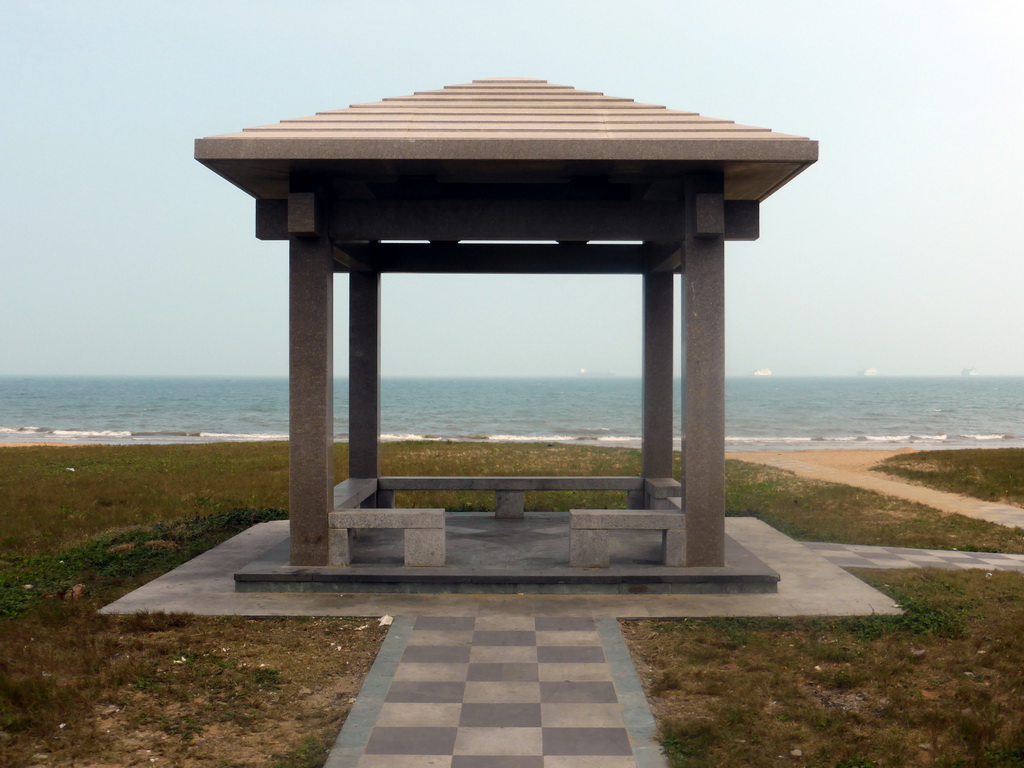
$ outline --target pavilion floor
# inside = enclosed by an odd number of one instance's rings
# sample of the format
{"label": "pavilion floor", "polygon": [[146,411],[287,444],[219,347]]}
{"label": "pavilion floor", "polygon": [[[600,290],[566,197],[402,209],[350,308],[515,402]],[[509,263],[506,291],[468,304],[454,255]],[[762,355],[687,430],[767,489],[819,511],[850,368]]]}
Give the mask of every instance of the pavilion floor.
{"label": "pavilion floor", "polygon": [[660,565],[661,532],[657,531],[615,531],[610,539],[610,567],[596,570],[569,567],[569,521],[567,513],[527,512],[523,520],[497,520],[491,513],[451,512],[446,515],[446,565],[442,567],[406,567],[403,563],[403,533],[399,530],[363,530],[353,546],[353,563],[346,567],[295,567],[288,565],[288,539],[282,541],[234,573],[236,592],[414,593],[515,594],[731,594],[776,592],[779,574],[732,537],[726,536],[726,566],[715,568],[677,568]]}

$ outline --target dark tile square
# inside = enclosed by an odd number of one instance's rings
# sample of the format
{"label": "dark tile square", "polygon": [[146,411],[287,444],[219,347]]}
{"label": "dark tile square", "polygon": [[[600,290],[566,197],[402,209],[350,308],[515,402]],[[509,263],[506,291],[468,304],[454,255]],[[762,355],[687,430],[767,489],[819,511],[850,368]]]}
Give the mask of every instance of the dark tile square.
{"label": "dark tile square", "polygon": [[537,617],[535,621],[535,627],[537,631],[595,631],[595,623],[592,618],[584,617]]}
{"label": "dark tile square", "polygon": [[413,628],[413,630],[472,631],[475,625],[476,617],[443,617],[421,616],[416,618]]}
{"label": "dark tile square", "polygon": [[374,727],[369,738],[364,754],[419,755],[451,755],[453,751],[458,729],[439,727]]}
{"label": "dark tile square", "polygon": [[468,663],[470,656],[470,646],[407,646],[401,658],[400,663]]}
{"label": "dark tile square", "polygon": [[609,682],[540,682],[541,703],[617,703],[617,698],[613,684]]}
{"label": "dark tile square", "polygon": [[538,682],[538,665],[534,663],[471,663],[468,668],[467,681],[472,682]]}
{"label": "dark tile square", "polygon": [[431,682],[393,681],[385,698],[386,703],[461,703],[464,696],[465,684],[460,682]]}
{"label": "dark tile square", "polygon": [[537,703],[467,703],[462,705],[459,724],[460,727],[541,727],[541,705]]}
{"label": "dark tile square", "polygon": [[478,646],[532,646],[536,644],[535,631],[493,630],[478,630],[473,633],[472,644]]}
{"label": "dark tile square", "polygon": [[457,755],[452,758],[451,768],[544,768],[544,760],[542,756],[499,756],[477,755]]}
{"label": "dark tile square", "polygon": [[606,661],[603,650],[600,646],[538,646],[537,651],[538,662],[545,663],[602,663]]}
{"label": "dark tile square", "polygon": [[543,755],[560,756],[580,755],[601,756],[631,756],[632,752],[627,733],[624,728],[542,728]]}

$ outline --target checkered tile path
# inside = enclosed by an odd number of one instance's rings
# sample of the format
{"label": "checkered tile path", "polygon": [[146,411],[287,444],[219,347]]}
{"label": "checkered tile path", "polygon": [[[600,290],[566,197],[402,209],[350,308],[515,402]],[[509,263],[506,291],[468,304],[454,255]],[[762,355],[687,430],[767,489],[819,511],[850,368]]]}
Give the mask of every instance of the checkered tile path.
{"label": "checkered tile path", "polygon": [[[665,764],[659,754],[635,756],[634,743],[649,747],[626,722],[636,719],[621,702],[612,665],[595,618],[505,617],[420,617],[404,620],[412,623],[392,675],[362,749],[352,764],[361,768],[633,768]],[[636,676],[625,655],[631,676]]]}
{"label": "checkered tile path", "polygon": [[851,567],[888,569],[893,568],[930,567],[946,569],[975,569],[1024,571],[1024,555],[978,552],[920,549],[808,542],[803,544],[835,565],[845,568]]}

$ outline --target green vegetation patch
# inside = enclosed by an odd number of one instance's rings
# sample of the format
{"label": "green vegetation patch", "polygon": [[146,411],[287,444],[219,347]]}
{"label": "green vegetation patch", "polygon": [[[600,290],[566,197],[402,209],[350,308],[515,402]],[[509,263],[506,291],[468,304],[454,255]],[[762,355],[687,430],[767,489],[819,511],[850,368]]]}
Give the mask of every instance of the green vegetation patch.
{"label": "green vegetation patch", "polygon": [[726,503],[728,516],[754,516],[798,540],[867,545],[1017,553],[1024,553],[1024,530],[1011,528],[965,516],[943,512],[917,503],[850,486],[801,478],[790,472],[762,465],[730,460],[727,464]]}
{"label": "green vegetation patch", "polygon": [[80,599],[87,594],[105,593],[112,589],[120,589],[172,569],[230,537],[258,523],[286,518],[284,511],[271,509],[220,511],[203,517],[193,517],[168,523],[155,523],[108,532],[83,545],[55,554],[27,555],[5,554],[0,561],[0,618],[22,614],[40,600]]}
{"label": "green vegetation patch", "polygon": [[894,598],[906,610],[903,616],[835,618],[734,618],[626,621],[622,626],[659,720],[663,746],[674,767],[777,766],[780,760],[820,768],[916,765],[957,766],[1017,766],[1024,747],[1024,650],[1017,639],[1024,621],[1024,575],[1007,572],[921,570],[905,571],[862,571],[857,574]]}
{"label": "green vegetation patch", "polygon": [[947,451],[926,451],[895,455],[882,462],[875,469],[909,481],[939,490],[965,495],[989,501],[1002,502],[1024,507],[1024,449],[978,449]]}

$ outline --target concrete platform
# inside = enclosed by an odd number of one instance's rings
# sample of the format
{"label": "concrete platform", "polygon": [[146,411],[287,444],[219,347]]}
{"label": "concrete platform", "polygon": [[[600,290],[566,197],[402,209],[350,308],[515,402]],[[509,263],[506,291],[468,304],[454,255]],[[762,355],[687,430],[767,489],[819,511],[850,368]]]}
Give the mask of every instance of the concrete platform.
{"label": "concrete platform", "polygon": [[102,613],[116,614],[146,611],[183,612],[205,615],[284,616],[510,616],[608,616],[626,618],[665,617],[846,615],[899,614],[899,608],[889,598],[806,547],[753,518],[727,518],[726,533],[781,576],[774,594],[604,594],[582,595],[314,593],[235,592],[234,574],[269,550],[282,544],[288,536],[287,521],[260,524],[104,607]]}
{"label": "concrete platform", "polygon": [[352,564],[344,567],[293,567],[288,564],[288,540],[284,540],[235,573],[235,589],[239,592],[542,594],[775,593],[780,575],[732,537],[726,537],[726,567],[717,568],[676,568],[661,565],[661,532],[657,530],[616,530],[610,537],[610,566],[606,568],[574,568],[569,566],[569,516],[563,513],[527,512],[522,520],[496,519],[492,513],[447,513],[446,518],[447,558],[445,567],[408,567],[404,565],[402,531],[390,529],[361,530],[352,548]]}

